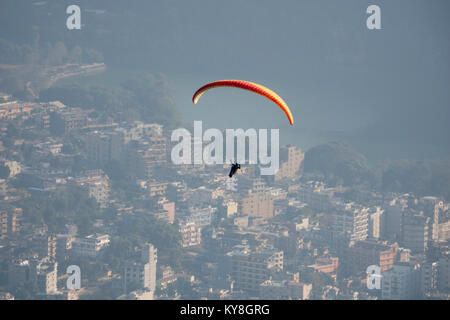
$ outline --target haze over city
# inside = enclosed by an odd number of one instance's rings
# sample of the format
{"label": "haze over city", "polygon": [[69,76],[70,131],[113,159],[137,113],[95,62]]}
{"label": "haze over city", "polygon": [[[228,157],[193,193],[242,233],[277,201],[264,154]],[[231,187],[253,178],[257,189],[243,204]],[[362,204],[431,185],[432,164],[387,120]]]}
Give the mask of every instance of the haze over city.
{"label": "haze over city", "polygon": [[[201,300],[402,300],[419,299],[448,300],[450,284],[449,242],[450,236],[450,94],[448,87],[450,80],[450,2],[443,0],[355,1],[243,0],[216,1],[134,0],[22,1],[2,0],[0,12],[0,299],[5,300]],[[254,149],[250,137],[245,138],[244,159],[224,157],[240,146],[228,146],[225,131],[239,129],[280,135],[266,143],[276,172],[265,175],[259,161],[263,144],[259,135]],[[194,141],[195,122],[221,139],[212,157],[223,147],[223,160],[212,164],[204,161],[207,138]],[[175,161],[173,149],[182,144],[180,131],[191,153],[193,161]],[[197,102],[195,92],[206,85],[209,90]],[[200,161],[195,162],[195,151],[200,150]],[[254,150],[256,163],[248,160]]]}

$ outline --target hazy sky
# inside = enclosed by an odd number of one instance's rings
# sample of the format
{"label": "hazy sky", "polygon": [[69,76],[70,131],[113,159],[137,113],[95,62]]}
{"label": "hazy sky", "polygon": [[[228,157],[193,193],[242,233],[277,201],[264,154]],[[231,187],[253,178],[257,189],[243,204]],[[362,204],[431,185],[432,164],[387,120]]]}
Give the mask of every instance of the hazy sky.
{"label": "hazy sky", "polygon": [[[167,74],[176,91],[180,107],[188,119],[204,117],[216,126],[280,127],[284,136],[310,147],[307,136],[351,140],[366,152],[371,149],[383,153],[384,146],[395,153],[416,158],[450,154],[450,103],[450,2],[446,0],[371,0],[304,0],[231,0],[227,1],[199,0],[176,1],[172,0],[132,1],[118,0],[48,1],[44,4],[20,1],[1,1],[0,8],[0,36],[27,42],[33,39],[31,25],[39,25],[41,42],[62,40],[68,43],[78,43],[97,48],[104,53],[107,64],[114,67],[131,67]],[[205,96],[204,104],[193,107],[189,103],[193,91],[205,82],[225,78],[240,78],[261,83],[272,88],[285,98],[292,110],[296,121],[295,128],[288,128],[286,118],[268,103],[251,97],[245,93],[215,92]],[[79,4],[82,9],[83,30],[69,32],[65,27],[65,8],[69,4]],[[381,6],[382,30],[367,30],[366,25],[366,9],[370,3]],[[18,17],[32,16],[27,24]],[[238,118],[231,116],[233,112],[241,114]],[[107,10],[94,12],[90,9]]]}

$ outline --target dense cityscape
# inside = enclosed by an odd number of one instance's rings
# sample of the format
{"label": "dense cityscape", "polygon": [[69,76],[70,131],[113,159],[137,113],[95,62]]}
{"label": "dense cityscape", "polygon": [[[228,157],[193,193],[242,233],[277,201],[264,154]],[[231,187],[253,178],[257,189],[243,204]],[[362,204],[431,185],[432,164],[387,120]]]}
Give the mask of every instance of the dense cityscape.
{"label": "dense cityscape", "polygon": [[[344,186],[328,186],[315,175],[303,173],[304,152],[293,145],[280,148],[280,168],[274,176],[260,176],[257,165],[244,165],[234,179],[227,177],[228,165],[173,165],[169,159],[173,143],[163,125],[138,121],[118,123],[93,121],[90,114],[94,111],[68,106],[58,101],[41,103],[15,100],[3,93],[0,106],[1,138],[0,194],[1,198],[0,285],[2,299],[373,299],[448,299],[450,279],[450,204],[440,197],[393,193],[381,193],[367,188],[361,190],[364,201],[348,201]],[[69,265],[79,266],[81,273],[81,289],[68,289],[66,282],[69,275],[66,270]],[[368,267],[376,265],[381,271],[381,287],[371,288],[367,285]]]}
{"label": "dense cityscape", "polygon": [[[259,305],[259,300],[414,300],[450,300],[450,90],[449,1],[298,1],[212,1],[120,0],[34,1],[2,0],[0,6],[0,300],[111,300],[122,309],[118,300],[159,300],[148,303],[168,314],[197,315],[172,306],[187,299],[195,310],[204,300],[217,310],[234,299],[244,310],[269,309],[273,317],[288,304],[280,301]],[[274,174],[263,174],[269,163],[260,160],[263,153],[277,169]],[[269,147],[261,143],[262,131],[271,135]],[[209,144],[226,148],[226,154],[214,148],[214,165]],[[206,89],[231,85],[211,92],[197,102]],[[311,302],[289,303],[299,310]],[[245,159],[238,159],[240,140]],[[188,133],[182,142],[176,132]],[[236,134],[228,139],[228,129]]]}

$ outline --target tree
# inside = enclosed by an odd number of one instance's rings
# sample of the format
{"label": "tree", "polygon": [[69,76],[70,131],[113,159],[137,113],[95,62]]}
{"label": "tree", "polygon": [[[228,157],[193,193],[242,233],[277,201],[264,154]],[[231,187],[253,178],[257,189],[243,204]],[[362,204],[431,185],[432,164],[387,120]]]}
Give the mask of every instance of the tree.
{"label": "tree", "polygon": [[126,179],[127,175],[126,176],[127,167],[121,164],[118,160],[112,160],[107,163],[103,169],[104,169],[104,171],[108,176],[111,180],[120,182]]}
{"label": "tree", "polygon": [[12,290],[12,293],[15,298],[15,299],[22,300],[34,300],[37,298],[38,290],[37,285],[35,281],[25,281]]}
{"label": "tree", "polygon": [[121,86],[125,89],[129,91],[133,94],[133,101],[135,101],[135,107],[144,121],[160,123],[170,127],[176,127],[180,122],[181,116],[179,111],[175,104],[175,100],[168,84],[166,77],[160,74],[156,75],[146,74],[127,81]]}
{"label": "tree", "polygon": [[348,144],[341,142],[330,142],[312,148],[305,153],[304,170],[307,173],[321,173],[329,183],[336,184],[351,185],[363,183],[368,183],[373,184],[375,180],[375,177],[368,165],[366,158],[364,156],[353,149]]}
{"label": "tree", "polygon": [[61,65],[66,62],[68,55],[68,51],[66,47],[63,42],[57,42],[54,47],[51,53],[52,57],[53,58],[55,63],[54,65]]}
{"label": "tree", "polygon": [[8,178],[10,174],[10,170],[8,166],[0,163],[0,179],[4,179]]}
{"label": "tree", "polygon": [[70,52],[68,58],[68,63],[72,63],[79,64],[82,62],[82,50],[79,46],[75,46]]}
{"label": "tree", "polygon": [[[93,232],[93,224],[95,220],[101,217],[101,211],[98,204],[94,199],[90,198],[87,190],[73,185],[69,185],[64,188],[51,192],[42,191],[32,193],[31,197],[22,199],[15,203],[16,206],[22,208],[25,216],[32,222],[37,223],[43,221],[47,224],[51,232],[59,232],[69,223],[73,223],[77,225],[79,234],[82,236],[87,235]],[[36,186],[35,176],[21,174],[20,181],[14,181],[16,187],[25,186]]]}
{"label": "tree", "polygon": [[121,221],[117,227],[118,234],[121,238],[126,239],[131,243],[136,244],[140,247],[146,243],[152,243],[158,250],[158,259],[163,264],[171,265],[176,270],[181,270],[181,260],[182,256],[181,241],[181,237],[177,227],[160,220],[149,214],[140,214],[138,215],[129,216]]}
{"label": "tree", "polygon": [[16,175],[13,181],[12,180],[12,185],[17,188],[22,188],[24,189],[32,187],[41,187],[42,185],[42,181],[38,176],[27,173],[21,173],[17,175]]}
{"label": "tree", "polygon": [[9,122],[7,126],[7,137],[16,139],[20,137],[21,133],[20,129],[17,126],[17,125],[12,122]]}
{"label": "tree", "polygon": [[432,195],[441,196],[447,199],[450,199],[450,160],[445,159],[420,161],[406,160],[400,160],[386,164],[382,170],[382,182],[381,186],[382,190],[391,192],[412,193],[418,196],[423,196]]}
{"label": "tree", "polygon": [[83,61],[87,63],[95,63],[102,62],[103,60],[103,55],[98,51],[94,49],[85,49],[83,53]]}
{"label": "tree", "polygon": [[40,91],[40,97],[42,101],[51,101],[58,100],[70,106],[85,108],[95,108],[97,115],[100,119],[112,118],[116,121],[120,121],[139,120],[150,123],[159,123],[171,128],[178,126],[181,122],[181,114],[175,103],[174,95],[165,76],[161,75],[144,74],[124,82],[121,86],[94,86],[86,87],[74,85],[61,87],[54,87]]}
{"label": "tree", "polygon": [[191,283],[184,278],[180,278],[175,282],[176,286],[176,290],[181,294],[183,299],[197,299],[199,298],[197,293],[193,288]]}
{"label": "tree", "polygon": [[55,112],[52,112],[50,115],[50,131],[52,135],[57,136],[62,136],[65,132],[65,127],[64,122],[60,115]]}

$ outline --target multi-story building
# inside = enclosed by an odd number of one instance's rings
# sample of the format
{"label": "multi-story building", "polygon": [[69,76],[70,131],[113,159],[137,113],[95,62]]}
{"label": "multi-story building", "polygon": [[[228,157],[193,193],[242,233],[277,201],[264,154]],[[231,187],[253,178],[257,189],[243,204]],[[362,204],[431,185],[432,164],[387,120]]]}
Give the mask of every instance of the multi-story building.
{"label": "multi-story building", "polygon": [[14,261],[10,263],[8,277],[8,284],[9,288],[13,289],[25,282],[33,282],[37,284],[38,294],[41,295],[47,295],[57,293],[57,268],[58,264],[45,257],[44,259],[39,259]]}
{"label": "multi-story building", "polygon": [[163,125],[154,123],[150,124],[143,124],[143,131],[144,135],[155,137],[161,137],[163,133]]}
{"label": "multi-story building", "polygon": [[283,251],[279,251],[274,249],[264,249],[260,251],[254,252],[245,247],[239,247],[226,255],[231,259],[231,278],[235,281],[234,290],[242,290],[251,296],[257,296],[259,293],[261,283],[270,279],[271,275],[283,270]]}
{"label": "multi-story building", "polygon": [[100,254],[103,249],[109,245],[110,239],[109,235],[104,234],[102,235],[93,234],[82,238],[77,238],[73,241],[72,246],[73,252],[77,255],[85,257],[96,257]]}
{"label": "multi-story building", "polygon": [[22,214],[22,208],[0,207],[0,235],[13,234],[19,232],[20,228],[20,222]]}
{"label": "multi-story building", "polygon": [[264,179],[260,178],[253,178],[247,175],[241,174],[238,176],[238,180],[236,180],[237,192],[242,193],[248,193],[248,190],[250,190],[254,193],[265,192],[267,189],[267,185]]}
{"label": "multi-story building", "polygon": [[444,204],[444,201],[439,201],[434,207],[433,221],[432,230],[432,237],[433,241],[440,242],[444,242],[450,239],[450,204],[448,203]]}
{"label": "multi-story building", "polygon": [[42,103],[40,108],[35,109],[31,114],[33,118],[35,123],[37,124],[38,128],[43,128],[48,129],[51,127],[52,117],[54,121],[55,112],[62,112],[66,107],[62,102],[58,101],[51,101],[53,102]]}
{"label": "multi-story building", "polygon": [[346,251],[346,255],[344,261],[344,270],[346,274],[360,274],[365,273],[368,267],[372,265],[380,266],[381,272],[387,271],[393,267],[396,260],[398,248],[398,244],[389,244],[372,241],[357,241],[351,244]]}
{"label": "multi-story building", "polygon": [[158,207],[156,211],[154,212],[154,216],[165,221],[169,224],[173,224],[175,216],[175,203],[168,200],[164,198],[159,201],[158,202]]}
{"label": "multi-story building", "polygon": [[118,297],[117,299],[120,300],[154,300],[154,291],[142,289],[138,289]]}
{"label": "multi-story building", "polygon": [[141,261],[137,262],[129,263],[125,266],[124,271],[123,277],[125,292],[130,284],[139,284],[141,288],[154,292],[156,287],[157,258],[157,249],[151,244],[147,244],[142,248],[141,257]]}
{"label": "multi-story building", "polygon": [[33,239],[33,244],[35,248],[35,250],[38,254],[40,258],[44,258],[49,257],[47,258],[55,259],[56,257],[56,236],[50,235],[41,235]]}
{"label": "multi-story building", "polygon": [[62,262],[66,260],[67,259],[72,248],[72,244],[74,240],[74,236],[67,234],[61,234],[56,236],[56,260],[60,262]]}
{"label": "multi-story building", "polygon": [[38,290],[38,294],[45,295],[49,295],[57,293],[57,268],[58,264],[55,262],[44,261],[46,262],[40,262],[36,265],[32,265],[32,271],[34,275],[35,273],[35,277],[37,284]]}
{"label": "multi-story building", "polygon": [[91,132],[87,134],[86,151],[88,159],[89,160],[99,165],[104,165],[113,160],[119,161],[123,160],[124,142],[124,136],[123,132],[119,130],[104,132],[97,131]]}
{"label": "multi-story building", "polygon": [[421,264],[421,292],[424,294],[429,294],[435,292],[438,288],[439,263],[437,262],[426,262],[426,261]]}
{"label": "multi-story building", "polygon": [[21,227],[20,224],[22,217],[23,210],[20,208],[13,208],[9,215],[9,232],[11,233],[15,233],[19,232]]}
{"label": "multi-story building", "polygon": [[297,192],[297,196],[298,200],[306,204],[310,207],[315,210],[328,212],[334,206],[333,202],[335,189],[331,188],[326,188],[323,184],[316,182],[310,182],[303,185],[299,188]]}
{"label": "multi-story building", "polygon": [[207,207],[201,208],[191,208],[189,209],[189,213],[185,218],[187,222],[192,222],[198,227],[202,228],[211,224],[213,218],[213,214],[216,210],[217,209],[210,206]]}
{"label": "multi-story building", "polygon": [[78,186],[83,187],[87,189],[90,197],[94,198],[100,205],[102,207],[106,207],[109,200],[110,186],[109,177],[101,170],[89,170],[84,173],[84,175],[76,178],[76,182]]}
{"label": "multi-story building", "polygon": [[260,289],[259,298],[265,300],[306,300],[310,299],[312,288],[312,284],[307,284],[291,280],[292,281],[284,280],[280,281],[272,280],[266,280],[260,284]]}
{"label": "multi-story building", "polygon": [[369,237],[375,239],[383,239],[385,235],[385,231],[386,227],[385,220],[386,216],[384,210],[383,210],[379,207],[373,207],[369,212]]}
{"label": "multi-story building", "polygon": [[304,159],[304,153],[299,149],[294,146],[284,146],[280,148],[280,168],[274,176],[274,181],[280,181],[287,178],[294,178],[299,171],[302,163]]}
{"label": "multi-story building", "polygon": [[153,181],[155,182],[149,182],[147,186],[148,194],[151,197],[163,197],[165,194],[167,189],[167,185],[169,184],[163,182],[159,182]]}
{"label": "multi-story building", "polygon": [[87,116],[86,112],[79,108],[66,108],[56,112],[56,113],[51,116],[51,127],[56,128],[58,130],[62,129],[63,133],[67,134],[72,131],[77,130],[84,128],[87,124]]}
{"label": "multi-story building", "polygon": [[177,276],[173,270],[170,266],[160,266],[158,269],[157,278],[158,276],[158,284],[162,289],[167,288],[167,286],[171,283],[175,282],[177,280]]}
{"label": "multi-story building", "polygon": [[11,293],[7,292],[0,292],[0,301],[13,300],[15,300],[14,296]]}
{"label": "multi-story building", "polygon": [[423,211],[423,213],[425,216],[433,218],[433,216],[437,213],[438,209],[443,207],[443,201],[437,197],[430,196],[426,196],[421,198],[420,198],[417,204],[419,210]]}
{"label": "multi-story building", "polygon": [[269,193],[263,193],[259,192],[254,194],[250,189],[248,195],[240,200],[240,212],[245,215],[247,215],[251,217],[255,217],[272,218],[274,214],[274,201],[273,196]]}
{"label": "multi-story building", "polygon": [[223,204],[226,208],[226,213],[227,217],[233,216],[234,215],[238,213],[238,204],[236,201],[229,199],[225,201],[224,200]]}
{"label": "multi-story building", "polygon": [[213,198],[213,190],[202,186],[202,187],[191,189],[188,192],[189,197],[188,197],[187,201],[190,206],[197,206],[201,205],[205,203],[210,203]]}
{"label": "multi-story building", "polygon": [[8,215],[6,211],[0,211],[0,236],[2,235],[6,235],[8,231]]}
{"label": "multi-story building", "polygon": [[161,137],[163,132],[163,126],[159,124],[146,124],[140,121],[135,121],[131,126],[127,127],[124,131],[125,143],[132,141],[141,139],[147,136],[156,137]]}
{"label": "multi-story building", "polygon": [[413,212],[409,212],[403,216],[402,227],[402,232],[401,245],[406,248],[410,249],[413,254],[418,253],[422,253],[427,250],[431,235],[430,229],[430,225],[431,219],[421,214],[414,214]]}
{"label": "multi-story building", "polygon": [[322,272],[328,274],[334,278],[336,280],[336,276],[337,270],[339,266],[339,258],[337,257],[317,257],[314,264],[307,266],[317,272]]}
{"label": "multi-story building", "polygon": [[404,264],[402,265],[394,265],[394,267],[389,270],[382,273],[381,292],[382,299],[391,300],[406,300],[420,298],[421,274],[420,267]]}
{"label": "multi-story building", "polygon": [[8,167],[10,172],[9,173],[9,177],[13,177],[22,172],[22,167],[20,163],[16,161],[2,161],[4,162],[0,162],[0,165],[3,165]]}
{"label": "multi-story building", "polygon": [[34,110],[39,107],[39,104],[37,103],[22,102],[15,100],[10,100],[12,101],[0,102],[0,119],[6,119],[10,120],[15,119],[21,116],[29,114]]}
{"label": "multi-story building", "polygon": [[30,270],[30,261],[28,260],[14,260],[9,263],[8,274],[8,286],[10,289],[14,289],[18,287],[21,283],[32,280],[31,279]]}
{"label": "multi-story building", "polygon": [[386,226],[385,235],[386,239],[391,240],[397,241],[401,239],[401,232],[403,216],[408,207],[406,199],[400,198],[396,198],[390,201],[388,205],[384,206],[385,214],[385,220]]}
{"label": "multi-story building", "polygon": [[167,137],[150,136],[139,140],[133,141],[128,144],[128,160],[129,166],[134,168],[138,176],[144,178],[150,177],[155,166],[163,164],[167,162]]}
{"label": "multi-story building", "polygon": [[450,250],[448,250],[442,254],[437,263],[438,263],[438,275],[437,286],[440,291],[444,292],[449,289],[450,289]]}
{"label": "multi-story building", "polygon": [[179,222],[179,232],[181,235],[182,239],[182,247],[186,247],[197,246],[201,244],[201,228],[197,226],[194,222],[189,222],[181,220]]}
{"label": "multi-story building", "polygon": [[362,240],[366,240],[368,233],[368,216],[369,208],[358,206],[351,204],[347,204],[343,206],[345,207],[337,208],[331,213],[331,223],[330,225],[332,233],[336,236],[341,236],[348,240],[353,241]]}

